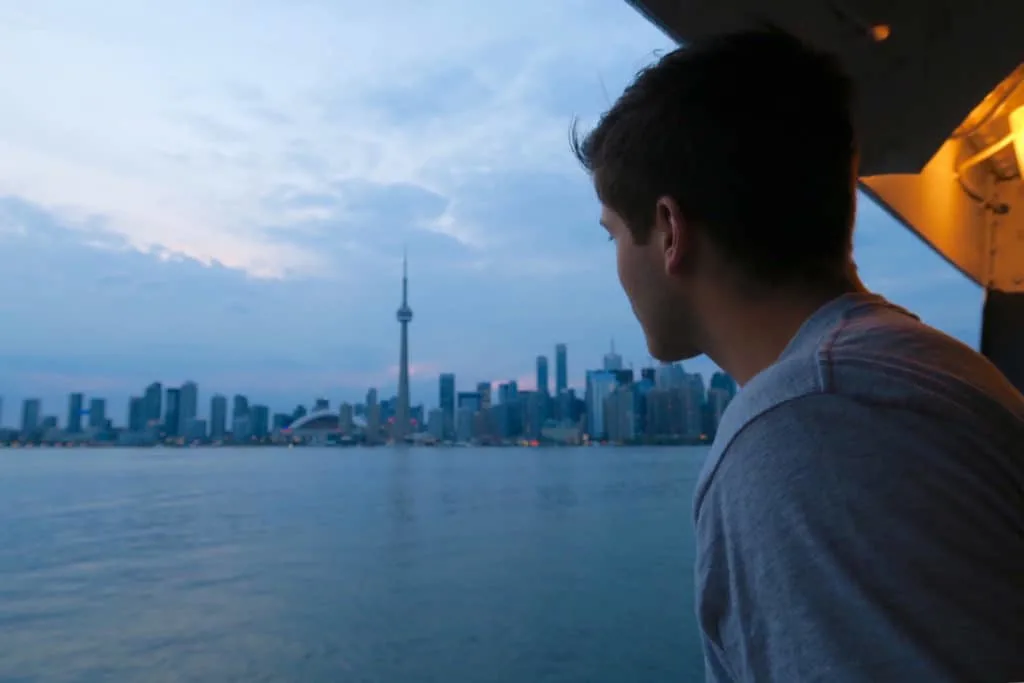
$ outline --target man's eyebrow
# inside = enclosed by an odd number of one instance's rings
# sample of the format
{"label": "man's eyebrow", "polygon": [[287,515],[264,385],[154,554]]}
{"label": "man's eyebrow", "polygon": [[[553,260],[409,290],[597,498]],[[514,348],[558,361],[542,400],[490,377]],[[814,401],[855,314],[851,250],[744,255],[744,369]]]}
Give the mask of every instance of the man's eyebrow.
{"label": "man's eyebrow", "polygon": [[605,230],[609,230],[609,228],[607,224],[604,220],[603,218],[598,221],[600,226],[604,228]]}

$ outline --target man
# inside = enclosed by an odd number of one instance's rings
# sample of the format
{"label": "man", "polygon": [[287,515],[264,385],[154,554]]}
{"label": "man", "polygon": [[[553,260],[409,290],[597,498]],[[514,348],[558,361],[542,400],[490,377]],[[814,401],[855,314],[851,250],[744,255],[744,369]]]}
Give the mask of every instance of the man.
{"label": "man", "polygon": [[602,207],[602,223],[616,245],[619,278],[656,358],[671,362],[705,353],[744,387],[725,414],[695,494],[697,608],[709,680],[770,682],[1024,681],[1024,399],[984,357],[863,288],[851,257],[856,193],[856,142],[851,113],[851,84],[835,60],[771,29],[715,38],[672,52],[640,74],[588,136],[573,141],[577,155],[592,175]]}

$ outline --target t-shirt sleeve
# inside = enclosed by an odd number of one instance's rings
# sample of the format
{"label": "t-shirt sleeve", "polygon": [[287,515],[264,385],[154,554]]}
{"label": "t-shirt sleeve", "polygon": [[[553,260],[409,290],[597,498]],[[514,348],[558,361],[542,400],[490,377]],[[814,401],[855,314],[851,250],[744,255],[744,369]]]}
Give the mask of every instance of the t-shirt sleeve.
{"label": "t-shirt sleeve", "polygon": [[925,642],[914,642],[921,615],[915,605],[892,598],[899,592],[901,566],[887,566],[887,546],[913,542],[917,531],[940,522],[901,508],[902,521],[883,533],[887,516],[897,513],[899,488],[886,478],[910,475],[890,456],[886,438],[868,409],[838,397],[822,395],[797,399],[773,408],[744,427],[727,448],[696,509],[697,566],[697,608],[710,680],[862,683],[893,680],[951,680]]}

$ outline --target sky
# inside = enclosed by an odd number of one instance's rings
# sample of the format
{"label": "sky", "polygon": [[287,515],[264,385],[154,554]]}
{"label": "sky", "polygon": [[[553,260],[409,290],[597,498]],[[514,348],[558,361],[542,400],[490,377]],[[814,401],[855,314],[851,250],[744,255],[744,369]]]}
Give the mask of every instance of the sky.
{"label": "sky", "polygon": [[[114,423],[122,422],[127,399],[151,381],[198,381],[204,405],[214,392],[244,393],[278,411],[323,396],[333,401],[360,399],[371,385],[390,395],[396,387],[402,249],[410,255],[412,401],[436,405],[438,372],[454,371],[460,391],[483,381],[516,380],[530,388],[536,358],[568,344],[570,383],[578,386],[612,344],[636,369],[649,363],[646,346],[615,274],[614,249],[597,222],[599,210],[589,181],[571,154],[567,131],[574,116],[591,125],[639,69],[673,45],[622,0],[431,0],[178,0],[172,3],[135,0],[0,2],[0,64],[0,105],[0,388],[5,426],[17,422],[23,397],[41,397],[45,414],[64,415],[69,391],[108,397]],[[854,252],[867,285],[977,348],[982,293],[919,241],[861,196]],[[704,357],[686,363],[687,370],[710,373],[715,367]]]}

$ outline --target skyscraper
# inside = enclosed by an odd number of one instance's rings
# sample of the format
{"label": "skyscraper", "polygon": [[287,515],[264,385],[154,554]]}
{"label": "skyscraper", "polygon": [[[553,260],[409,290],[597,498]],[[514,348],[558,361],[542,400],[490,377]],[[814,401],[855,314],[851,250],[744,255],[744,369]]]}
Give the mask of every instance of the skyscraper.
{"label": "skyscraper", "polygon": [[380,434],[381,415],[380,406],[378,400],[377,390],[372,388],[368,390],[366,400],[366,420],[367,422],[365,434],[366,442],[370,444],[376,443]]}
{"label": "skyscraper", "polygon": [[82,429],[83,393],[73,393],[69,395],[69,402],[66,429],[67,433],[75,434],[80,433]]}
{"label": "skyscraper", "polygon": [[[240,418],[248,416],[249,408],[248,398],[244,395],[236,394],[233,398],[232,421],[236,420]],[[305,409],[302,409],[302,415],[296,414],[295,419],[297,419],[303,415],[305,415]]]}
{"label": "skyscraper", "polygon": [[443,414],[443,425],[440,438],[445,439],[454,439],[455,425],[455,375],[450,373],[442,373],[439,379],[439,407]]}
{"label": "skyscraper", "polygon": [[499,385],[498,390],[499,403],[501,404],[514,403],[518,398],[519,391],[518,388],[518,384],[514,379]]}
{"label": "skyscraper", "polygon": [[24,399],[22,406],[22,417],[21,428],[22,432],[31,432],[35,430],[39,427],[41,414],[41,401],[38,399]]}
{"label": "skyscraper", "polygon": [[548,373],[548,358],[542,355],[537,357],[536,362],[536,387],[537,391],[545,395],[550,393]]}
{"label": "skyscraper", "polygon": [[480,382],[477,386],[477,392],[480,397],[480,410],[486,411],[491,408],[492,398],[492,388],[490,382]]}
{"label": "skyscraper", "polygon": [[162,394],[163,390],[161,382],[153,382],[146,388],[144,396],[145,410],[145,417],[147,426],[156,425],[160,424],[162,413]]}
{"label": "skyscraper", "polygon": [[354,430],[354,406],[350,403],[343,401],[339,407],[339,429],[343,435],[350,436]]}
{"label": "skyscraper", "polygon": [[198,411],[198,385],[194,382],[188,381],[183,384],[180,390],[180,397],[177,434],[185,436],[190,435],[190,425],[192,420],[196,419]]}
{"label": "skyscraper", "polygon": [[605,400],[616,388],[618,383],[616,374],[610,370],[592,371],[587,371],[586,403],[587,407],[587,431],[591,438],[596,440],[604,438],[607,433],[607,426],[605,418]]}
{"label": "skyscraper", "polygon": [[736,382],[728,375],[722,372],[714,372],[711,377],[709,389],[718,389],[722,391],[731,399],[737,392]]}
{"label": "skyscraper", "polygon": [[[232,437],[237,441],[243,441],[248,440],[251,436],[250,407],[248,399],[245,395],[237,394],[233,397],[232,414]],[[301,415],[305,415],[305,410],[303,407]]]}
{"label": "skyscraper", "polygon": [[268,406],[255,404],[250,407],[249,416],[250,414],[250,428],[252,437],[263,438],[267,436],[269,432],[269,420],[270,412]]}
{"label": "skyscraper", "polygon": [[227,430],[227,398],[223,395],[217,394],[212,397],[211,402],[210,425],[210,438],[216,440],[224,440]]}
{"label": "skyscraper", "polygon": [[180,422],[180,389],[176,388],[168,388],[166,392],[164,424],[164,431],[167,436],[178,436],[178,430]]}
{"label": "skyscraper", "polygon": [[89,409],[89,428],[97,430],[102,430],[106,428],[106,403],[105,399],[99,398],[94,398],[90,400]]}
{"label": "skyscraper", "polygon": [[128,416],[128,427],[130,432],[141,432],[145,430],[147,421],[146,414],[146,398],[136,396],[130,398]]}
{"label": "skyscraper", "polygon": [[565,344],[560,343],[555,346],[556,382],[555,390],[557,395],[567,391],[567,348]]}
{"label": "skyscraper", "polygon": [[614,340],[612,340],[609,353],[604,355],[603,364],[603,369],[606,371],[617,371],[623,369],[623,364],[622,357],[615,350]]}
{"label": "skyscraper", "polygon": [[397,312],[396,317],[401,327],[398,398],[393,433],[394,441],[402,441],[409,434],[409,379],[408,354],[408,326],[413,317],[413,313],[408,304],[408,298],[407,259],[403,253],[402,303]]}

